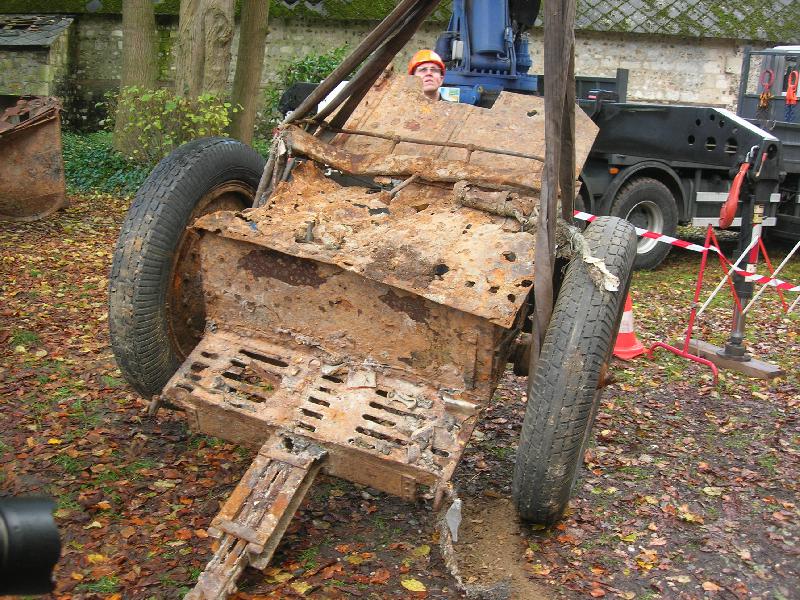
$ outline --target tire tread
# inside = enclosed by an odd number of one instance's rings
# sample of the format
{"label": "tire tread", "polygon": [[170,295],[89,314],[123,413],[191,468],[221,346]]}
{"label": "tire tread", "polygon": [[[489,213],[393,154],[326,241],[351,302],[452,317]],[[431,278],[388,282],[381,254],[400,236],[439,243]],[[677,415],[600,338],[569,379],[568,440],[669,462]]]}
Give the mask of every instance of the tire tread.
{"label": "tire tread", "polygon": [[178,366],[178,359],[170,344],[167,333],[166,296],[174,252],[197,202],[212,185],[235,177],[244,181],[255,190],[265,162],[255,151],[241,143],[227,138],[203,138],[185,144],[160,161],[138,191],[124,220],[116,246],[109,280],[109,327],[112,347],[119,367],[128,382],[142,395],[147,397],[159,392]]}
{"label": "tire tread", "polygon": [[598,381],[603,363],[608,359],[612,347],[611,343],[622,311],[623,297],[628,284],[636,250],[636,237],[632,226],[626,221],[613,217],[600,217],[588,227],[584,234],[594,256],[602,258],[611,272],[620,277],[623,291],[615,293],[599,290],[589,277],[586,265],[578,259],[570,263],[558,297],[529,392],[529,396],[518,448],[513,485],[514,498],[521,518],[545,525],[552,525],[565,510],[591,423]]}

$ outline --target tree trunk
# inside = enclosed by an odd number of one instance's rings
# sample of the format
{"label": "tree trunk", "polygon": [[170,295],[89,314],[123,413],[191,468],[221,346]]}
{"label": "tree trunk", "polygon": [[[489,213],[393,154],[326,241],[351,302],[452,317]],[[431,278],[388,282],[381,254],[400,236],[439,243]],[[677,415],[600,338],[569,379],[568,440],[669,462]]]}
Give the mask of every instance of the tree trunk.
{"label": "tree trunk", "polygon": [[269,2],[265,0],[243,0],[241,9],[240,36],[237,53],[237,63],[233,85],[232,104],[241,106],[240,112],[234,113],[230,129],[231,136],[248,144],[252,142],[258,96],[258,90],[263,68],[265,45],[268,27]]}
{"label": "tree trunk", "polygon": [[234,17],[234,0],[180,0],[178,39],[176,45],[176,62],[175,91],[177,95],[194,99],[203,93],[221,94],[226,92],[231,58]]}
{"label": "tree trunk", "polygon": [[[147,89],[155,88],[158,74],[157,57],[157,33],[152,0],[124,0],[122,8],[123,12],[123,46],[120,88],[134,86]],[[124,132],[123,128],[127,121],[127,107],[122,105],[118,107],[115,123],[113,142],[115,148],[125,154],[133,145],[135,136]]]}

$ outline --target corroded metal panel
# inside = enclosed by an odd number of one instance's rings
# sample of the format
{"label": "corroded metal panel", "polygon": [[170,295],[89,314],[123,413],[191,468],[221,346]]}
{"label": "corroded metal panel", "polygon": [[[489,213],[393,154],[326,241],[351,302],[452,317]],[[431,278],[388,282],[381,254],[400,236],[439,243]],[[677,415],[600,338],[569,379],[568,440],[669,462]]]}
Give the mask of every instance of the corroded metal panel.
{"label": "corroded metal panel", "polygon": [[260,437],[252,437],[250,444],[261,443],[274,433],[302,436],[331,451],[331,457],[324,467],[327,472],[406,497],[413,497],[418,484],[431,486],[449,480],[471,434],[479,409],[473,394],[410,381],[397,371],[372,363],[329,364],[338,358],[329,356],[312,346],[279,346],[252,336],[246,337],[227,332],[217,332],[206,336],[164,389],[166,398],[200,419],[197,423],[203,431],[237,441],[241,427],[259,428]]}
{"label": "corroded metal panel", "polygon": [[15,104],[0,112],[0,220],[19,221],[30,221],[42,218],[67,205],[63,161],[61,152],[60,109],[56,98],[20,98]]}
{"label": "corroded metal panel", "polygon": [[[347,122],[347,127],[437,141],[448,141],[456,129],[461,127],[465,119],[475,108],[469,105],[430,100],[423,95],[418,78],[410,76],[394,75],[378,80]],[[386,140],[377,142],[358,136],[342,135],[333,143],[353,153],[367,152],[377,154],[390,153],[393,144]],[[438,157],[442,147],[416,145],[403,143],[396,148],[396,154]]]}
{"label": "corroded metal panel", "polygon": [[276,250],[215,235],[203,240],[201,260],[213,270],[204,272],[207,320],[221,329],[268,340],[291,348],[296,345],[318,348],[326,359],[339,363],[371,363],[401,372],[415,382],[427,381],[456,390],[467,390],[482,396],[490,395],[496,384],[493,368],[494,349],[505,330],[482,318],[396,287],[367,278],[339,266],[286,254]]}
{"label": "corroded metal panel", "polygon": [[[502,150],[515,150],[541,156],[545,156],[545,121],[544,98],[507,92],[502,92],[490,110],[476,108],[455,132],[450,141],[489,146]],[[575,178],[578,178],[599,130],[585,112],[576,107],[575,116],[576,167]],[[504,168],[530,169],[541,177],[542,163],[515,157],[508,157],[477,151],[470,158],[470,164],[494,169],[501,163]],[[465,160],[465,150],[443,148],[440,158],[444,160]]]}
{"label": "corroded metal panel", "polygon": [[[459,142],[491,147],[500,150],[512,150],[540,156],[545,154],[545,124],[544,101],[541,97],[502,92],[490,109],[463,104],[429,100],[422,94],[418,78],[395,75],[378,81],[348,121],[346,128],[444,142]],[[447,161],[464,161],[467,157],[467,150],[405,143],[394,145],[390,140],[374,140],[362,136],[342,134],[332,143],[354,154],[370,153],[380,155],[388,154],[426,156]],[[527,174],[521,183],[531,176],[540,182],[542,166],[540,161],[475,152],[470,159],[470,164],[496,169],[520,169]],[[578,177],[598,131],[597,127],[583,111],[576,110],[576,178]]]}
{"label": "corroded metal panel", "polygon": [[[452,189],[412,184],[390,199],[385,195],[370,193],[366,188],[343,187],[323,177],[319,169],[308,163],[296,171],[291,182],[280,186],[266,207],[247,211],[243,214],[219,213],[203,218],[196,226],[226,237],[265,246],[286,254],[332,264],[375,281],[405,290],[426,299],[488,320],[504,328],[512,328],[532,286],[533,262],[533,237],[521,231],[519,222],[455,204]],[[248,264],[246,260],[232,272]]]}

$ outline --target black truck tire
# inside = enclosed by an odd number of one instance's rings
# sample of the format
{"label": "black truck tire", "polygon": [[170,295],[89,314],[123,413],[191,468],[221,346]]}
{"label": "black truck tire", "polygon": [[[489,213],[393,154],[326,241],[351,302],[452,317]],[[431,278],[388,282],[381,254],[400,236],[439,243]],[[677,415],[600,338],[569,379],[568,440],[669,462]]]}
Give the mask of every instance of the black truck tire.
{"label": "black truck tire", "polygon": [[252,205],[265,162],[255,151],[240,142],[225,138],[202,138],[179,147],[159,163],[137,193],[123,223],[114,254],[109,285],[109,325],[111,344],[118,365],[125,378],[139,394],[148,397],[158,393],[198,342],[206,325],[196,243],[200,237],[187,227],[200,216],[221,210],[241,210]]}
{"label": "black truck tire", "polygon": [[[645,177],[636,177],[625,183],[621,188],[611,206],[610,214],[627,220],[640,228],[674,237],[677,231],[678,215],[676,200],[668,187],[653,178]],[[671,249],[670,245],[642,236],[638,242],[634,269],[652,269],[658,266],[666,257]]]}
{"label": "black truck tire", "polygon": [[602,372],[610,357],[623,309],[636,251],[636,236],[633,226],[616,217],[599,217],[583,232],[594,256],[603,259],[608,269],[620,279],[620,291],[612,292],[599,289],[590,278],[587,264],[577,258],[569,264],[558,296],[529,391],[517,454],[513,483],[513,495],[521,519],[548,526],[557,521],[566,508],[590,432],[599,397],[598,386]]}

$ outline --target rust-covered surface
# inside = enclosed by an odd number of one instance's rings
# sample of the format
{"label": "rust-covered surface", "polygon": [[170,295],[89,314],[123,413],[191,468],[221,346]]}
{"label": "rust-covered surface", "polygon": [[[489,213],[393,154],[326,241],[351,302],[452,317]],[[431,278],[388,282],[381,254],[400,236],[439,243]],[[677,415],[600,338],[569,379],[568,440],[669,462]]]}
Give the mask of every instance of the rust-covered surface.
{"label": "rust-covered surface", "polygon": [[[272,187],[264,205],[241,212],[224,211],[202,216],[194,223],[192,249],[198,253],[206,322],[205,335],[164,389],[163,399],[184,411],[192,429],[263,450],[214,523],[223,543],[196,588],[196,598],[222,598],[245,562],[263,567],[284,529],[277,523],[293,512],[311,477],[311,462],[327,473],[410,499],[426,488],[439,504],[483,407],[490,401],[528,312],[534,272],[534,238],[529,232],[536,223],[544,147],[544,120],[542,99],[501,94],[493,110],[426,100],[414,78],[388,77],[376,84],[342,130],[320,129],[315,136],[293,125],[285,129],[275,151],[284,146],[295,160],[290,178]],[[596,133],[594,125],[578,110],[578,166],[580,170]],[[284,449],[316,448],[323,461],[287,456]],[[286,156],[279,156],[269,181],[279,182]],[[351,178],[331,177],[334,170]]]}
{"label": "rust-covered surface", "polygon": [[[419,78],[394,75],[380,80],[364,99],[348,121],[346,128],[441,142],[456,142],[541,156],[545,155],[545,139],[544,98],[502,92],[491,109],[464,104],[429,100],[420,91]],[[466,161],[468,150],[424,145],[401,143],[394,147],[391,141],[352,135],[340,135],[333,141],[334,145],[354,154],[423,156],[443,161]],[[542,162],[528,159],[498,155],[476,150],[469,158],[469,165],[484,168],[484,173],[497,175],[506,172],[523,174],[516,184],[540,189]],[[579,175],[597,134],[597,127],[583,111],[576,111],[576,180]]]}
{"label": "rust-covered surface", "polygon": [[331,453],[323,468],[326,472],[406,498],[414,498],[418,485],[434,486],[449,479],[473,429],[479,409],[475,395],[467,390],[431,385],[405,372],[374,361],[349,361],[348,357],[331,355],[312,345],[273,344],[253,336],[248,337],[220,331],[206,336],[167,387],[166,398],[185,409],[190,423],[195,429],[256,447],[273,434],[294,435],[311,439]]}
{"label": "rust-covered surface", "polygon": [[46,97],[6,97],[0,97],[0,220],[29,221],[40,219],[67,205],[61,144],[60,107],[57,99]]}
{"label": "rust-covered surface", "polygon": [[[243,214],[217,213],[198,221],[198,227],[219,232],[223,236],[264,246],[289,255],[335,265],[373,280],[396,287],[421,297],[488,320],[503,327],[511,328],[532,284],[533,260],[532,236],[522,231],[518,221],[458,205],[452,189],[412,183],[392,198],[386,193],[372,193],[366,188],[341,186],[324,176],[314,163],[307,162],[294,171],[292,182],[280,184],[267,207],[247,211]],[[246,259],[231,272],[240,277],[256,267]]]}

